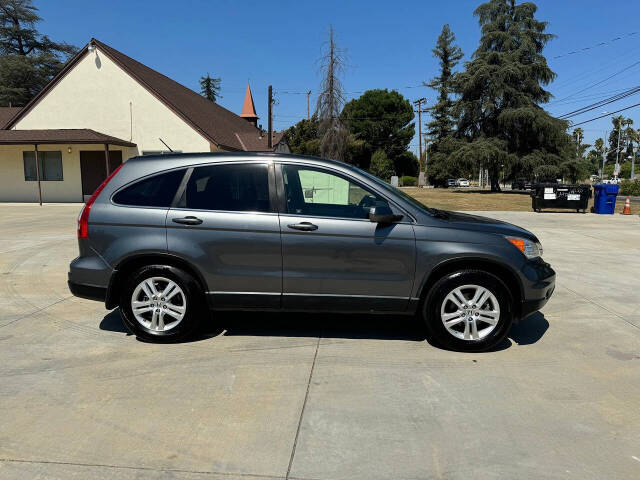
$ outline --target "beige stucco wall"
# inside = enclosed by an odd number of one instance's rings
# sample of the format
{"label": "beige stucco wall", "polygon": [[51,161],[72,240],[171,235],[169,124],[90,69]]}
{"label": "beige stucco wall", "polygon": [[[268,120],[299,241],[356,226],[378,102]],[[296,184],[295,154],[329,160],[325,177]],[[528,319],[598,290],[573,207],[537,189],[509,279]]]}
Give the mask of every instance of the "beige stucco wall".
{"label": "beige stucco wall", "polygon": [[[39,151],[62,151],[63,181],[41,181],[43,202],[83,202],[80,163],[80,150],[93,150],[104,151],[104,145],[38,145]],[[34,151],[33,146],[0,146],[0,202],[38,202],[38,189],[36,181],[25,181],[23,157],[23,151]],[[124,159],[135,155],[135,150],[121,147],[110,147],[110,150],[121,150]],[[71,146],[71,154],[67,151]]]}
{"label": "beige stucco wall", "polygon": [[158,138],[162,138],[173,150],[180,150],[184,152],[210,152],[209,142],[107,57],[98,49],[94,52],[88,52],[60,82],[40,100],[38,104],[15,125],[14,129],[40,129],[89,128],[137,144],[139,154],[146,150],[167,150]]}

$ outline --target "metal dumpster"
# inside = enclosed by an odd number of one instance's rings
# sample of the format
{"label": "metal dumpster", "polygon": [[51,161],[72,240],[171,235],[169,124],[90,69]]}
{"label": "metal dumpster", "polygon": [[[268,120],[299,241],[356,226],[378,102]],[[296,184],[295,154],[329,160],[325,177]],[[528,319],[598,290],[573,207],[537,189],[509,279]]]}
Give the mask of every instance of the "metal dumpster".
{"label": "metal dumpster", "polygon": [[588,206],[588,202],[591,195],[591,187],[588,185],[577,185],[541,183],[534,185],[531,192],[532,202],[532,209],[538,213],[543,209],[547,208],[562,209],[575,209],[576,211],[585,213]]}

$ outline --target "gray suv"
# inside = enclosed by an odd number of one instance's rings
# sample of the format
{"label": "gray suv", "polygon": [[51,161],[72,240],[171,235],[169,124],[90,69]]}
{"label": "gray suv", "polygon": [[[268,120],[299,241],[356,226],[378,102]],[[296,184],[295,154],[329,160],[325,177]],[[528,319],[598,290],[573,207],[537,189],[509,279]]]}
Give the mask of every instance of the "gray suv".
{"label": "gray suv", "polygon": [[446,348],[470,351],[490,349],[507,335],[512,323],[540,309],[554,293],[555,271],[541,259],[542,249],[537,237],[522,228],[491,219],[430,208],[388,184],[349,164],[317,158],[274,154],[190,154],[132,158],[111,174],[85,205],[78,219],[79,256],[70,264],[69,287],[73,295],[105,302],[107,310],[119,306],[125,325],[141,339],[173,342],[188,336],[202,322],[210,318],[209,310],[271,310],[418,314],[424,321],[431,339]]}

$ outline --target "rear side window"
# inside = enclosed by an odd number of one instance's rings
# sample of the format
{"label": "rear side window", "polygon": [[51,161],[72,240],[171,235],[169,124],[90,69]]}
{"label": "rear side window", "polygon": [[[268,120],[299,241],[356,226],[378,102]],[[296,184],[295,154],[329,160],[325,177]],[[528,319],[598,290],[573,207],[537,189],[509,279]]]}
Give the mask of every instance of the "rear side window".
{"label": "rear side window", "polygon": [[114,202],[122,205],[135,206],[160,207],[170,207],[176,192],[185,173],[185,169],[181,169],[153,176],[140,181],[118,192],[113,198]]}
{"label": "rear side window", "polygon": [[180,207],[189,209],[231,211],[245,211],[270,212],[268,172],[268,166],[264,164],[227,164],[225,165],[213,165],[194,168],[183,195],[179,203]]}

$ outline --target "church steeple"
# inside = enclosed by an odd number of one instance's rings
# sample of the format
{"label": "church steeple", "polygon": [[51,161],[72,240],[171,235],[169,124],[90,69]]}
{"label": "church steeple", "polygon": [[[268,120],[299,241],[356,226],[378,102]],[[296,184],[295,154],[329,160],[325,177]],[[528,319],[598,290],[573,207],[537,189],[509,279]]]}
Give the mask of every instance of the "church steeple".
{"label": "church steeple", "polygon": [[250,123],[257,127],[257,121],[259,117],[257,116],[251,90],[249,84],[247,86],[242,112],[240,116],[246,119]]}

